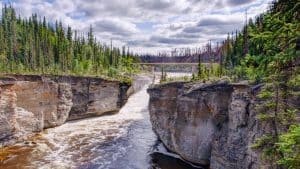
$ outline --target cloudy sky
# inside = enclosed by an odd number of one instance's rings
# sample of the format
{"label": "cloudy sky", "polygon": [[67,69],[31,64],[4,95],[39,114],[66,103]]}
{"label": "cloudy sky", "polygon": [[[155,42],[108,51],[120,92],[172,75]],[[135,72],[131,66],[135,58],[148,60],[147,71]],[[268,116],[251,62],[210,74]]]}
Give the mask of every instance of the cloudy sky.
{"label": "cloudy sky", "polygon": [[131,49],[138,53],[150,53],[155,54],[159,51],[166,51],[174,48],[189,47],[199,47],[206,43],[208,40],[217,41],[225,38],[228,32],[231,32],[241,28],[245,21],[245,12],[247,9],[249,17],[253,17],[266,10],[271,0],[0,0],[3,3],[11,2],[21,16],[29,17],[33,12],[41,16],[46,16],[51,23],[58,19],[63,22],[65,26],[70,25],[75,29],[83,32],[87,31],[90,25],[92,25],[98,40],[103,43],[109,43],[110,39],[113,39],[114,46],[129,45]]}

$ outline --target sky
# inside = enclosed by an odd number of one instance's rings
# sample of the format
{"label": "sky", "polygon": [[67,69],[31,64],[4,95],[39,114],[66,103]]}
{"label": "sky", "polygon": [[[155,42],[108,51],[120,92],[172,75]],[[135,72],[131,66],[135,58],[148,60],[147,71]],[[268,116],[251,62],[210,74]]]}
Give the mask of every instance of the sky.
{"label": "sky", "polygon": [[0,0],[3,3],[11,3],[16,9],[18,14],[24,17],[29,17],[32,13],[36,13],[41,17],[45,16],[48,20],[53,23],[57,20],[62,21],[65,27],[69,25],[73,28],[81,32],[87,32],[91,24],[97,40],[103,43],[109,44],[111,39],[114,46],[119,47],[124,45],[129,46],[132,51],[141,54],[156,54],[162,51],[169,51],[175,48],[200,47],[204,45],[210,40],[214,42],[219,41],[227,37],[227,32],[234,32],[241,29],[245,22],[246,18],[245,12],[247,9],[248,17],[253,17],[267,10],[267,8],[271,0]]}

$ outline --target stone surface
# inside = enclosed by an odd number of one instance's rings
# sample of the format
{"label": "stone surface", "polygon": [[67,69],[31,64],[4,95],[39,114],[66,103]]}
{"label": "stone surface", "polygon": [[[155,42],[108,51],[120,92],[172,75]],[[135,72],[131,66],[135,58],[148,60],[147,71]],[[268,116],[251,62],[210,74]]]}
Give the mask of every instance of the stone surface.
{"label": "stone surface", "polygon": [[40,129],[35,129],[32,131],[39,131],[45,128],[54,127],[63,124],[67,119],[69,115],[69,112],[72,106],[72,96],[71,89],[70,85],[62,83],[57,83],[53,81],[49,80],[39,81],[17,81],[15,85],[12,88],[17,95],[16,106],[18,109],[18,111],[24,111],[24,114],[32,113],[35,118],[41,123],[37,126],[40,126]]}
{"label": "stone surface", "polygon": [[128,90],[130,85],[121,83],[117,81],[110,81],[99,78],[64,76],[39,76],[33,75],[29,76],[17,75],[10,75],[9,78],[0,78],[0,143],[12,140],[17,140],[26,137],[33,133],[39,132],[46,128],[56,127],[64,123],[69,120],[79,119],[94,116],[98,116],[106,113],[118,111],[128,98]]}
{"label": "stone surface", "polygon": [[14,92],[12,92],[12,88],[11,90],[13,84],[5,85],[3,83],[1,84],[0,85],[0,142],[8,140],[14,134],[16,121],[15,116],[16,116],[15,109],[15,104],[16,96]]}
{"label": "stone surface", "polygon": [[215,169],[232,168],[245,168],[249,169],[254,168],[258,168],[260,159],[258,156],[258,154],[252,151],[251,146],[255,140],[255,135],[258,134],[256,130],[257,129],[255,117],[256,115],[253,109],[251,94],[250,88],[245,86],[235,86],[230,101],[228,113],[228,121],[222,125],[220,131],[216,135],[214,140],[212,144],[211,164],[211,168]]}
{"label": "stone surface", "polygon": [[219,126],[227,119],[228,106],[233,88],[225,83],[223,83],[212,85],[205,85],[178,83],[172,83],[164,85],[157,86],[148,90],[150,94],[150,106],[149,104],[152,125],[153,123],[153,128],[161,140],[168,149],[179,154],[184,159],[194,163],[208,165],[209,163],[214,135],[217,131]]}
{"label": "stone surface", "polygon": [[260,86],[258,86],[255,90],[246,84],[228,84],[225,82],[221,82],[213,84],[208,84],[178,83],[174,83],[152,86],[148,91],[150,95],[150,101],[149,105],[151,121],[153,125],[153,129],[164,144],[169,150],[178,154],[184,159],[193,163],[205,165],[209,164],[211,169],[256,169],[265,165],[260,160],[260,152],[256,152],[251,149],[251,145],[255,142],[256,138],[271,130],[270,126],[258,121],[256,117],[257,113],[254,106],[260,101],[256,99],[256,93]]}
{"label": "stone surface", "polygon": [[102,115],[106,113],[110,113],[119,111],[119,110],[126,102],[128,97],[127,92],[130,87],[130,85],[116,81],[110,81],[99,78],[83,77],[65,76],[54,77],[54,81],[70,84],[73,96],[72,99],[73,106],[72,107],[69,115],[68,120],[75,120],[90,117]]}

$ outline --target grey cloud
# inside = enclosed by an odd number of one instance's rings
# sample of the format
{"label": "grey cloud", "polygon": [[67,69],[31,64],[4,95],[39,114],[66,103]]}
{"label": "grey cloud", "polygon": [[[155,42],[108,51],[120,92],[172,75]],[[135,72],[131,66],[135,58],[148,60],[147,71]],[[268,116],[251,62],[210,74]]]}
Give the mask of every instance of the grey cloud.
{"label": "grey cloud", "polygon": [[227,0],[227,4],[231,6],[235,6],[242,5],[256,1],[254,0]]}
{"label": "grey cloud", "polygon": [[240,24],[226,25],[213,25],[205,27],[200,26],[188,27],[184,29],[183,30],[184,33],[193,33],[210,34],[225,34],[229,32],[235,31],[235,30],[240,28],[243,24],[241,22]]}
{"label": "grey cloud", "polygon": [[199,3],[204,1],[202,0],[187,0],[192,4],[198,4]]}
{"label": "grey cloud", "polygon": [[132,25],[123,25],[127,23],[124,23],[120,22],[111,20],[107,20],[103,19],[105,20],[100,20],[94,23],[94,30],[100,32],[111,32],[109,33],[125,36],[130,36],[134,34],[135,32],[134,28],[130,27]]}
{"label": "grey cloud", "polygon": [[151,42],[147,40],[130,40],[132,41],[128,41],[127,44],[127,45],[131,46],[140,47],[147,47],[145,48],[152,47],[158,47],[159,45],[159,44]]}
{"label": "grey cloud", "polygon": [[150,42],[151,41],[163,44],[168,44],[179,45],[190,44],[197,43],[197,40],[193,39],[185,38],[177,38],[167,37],[157,36],[153,36],[150,38]]}
{"label": "grey cloud", "polygon": [[85,1],[79,0],[75,0],[76,6],[77,6],[77,10],[80,11],[85,12],[87,18],[88,17],[96,17],[100,14],[103,16],[111,16],[132,17],[140,15],[139,10],[138,12],[137,8],[130,8],[131,6],[133,7],[134,5],[134,0],[121,1],[119,0],[108,0],[110,1],[104,0],[83,0]]}
{"label": "grey cloud", "polygon": [[[254,1],[264,2],[265,6],[267,0],[197,0],[53,0],[49,1],[41,0],[14,0],[18,11],[24,16],[29,16],[35,12],[42,16],[46,16],[48,20],[52,22],[56,20],[60,20],[67,25],[71,25],[73,28],[83,32],[87,31],[90,24],[94,27],[95,34],[100,41],[109,43],[112,37],[116,43],[145,48],[155,48],[157,49],[169,47],[179,47],[185,45],[195,45],[200,43],[209,39],[219,39],[228,33],[240,28],[243,24],[244,17],[240,18],[228,18],[225,13],[228,12],[233,12],[233,15],[241,13],[236,10],[238,6],[250,4]],[[140,26],[134,23],[146,23],[151,21],[151,29],[147,24]],[[263,10],[257,10],[255,13],[261,12]],[[220,14],[216,16],[210,13]],[[226,6],[226,12],[224,9]]]}
{"label": "grey cloud", "polygon": [[207,35],[220,35],[225,34],[229,32],[235,31],[237,29],[241,28],[243,24],[243,20],[237,17],[228,16],[224,15],[218,16],[220,15],[216,15],[216,16],[203,17],[202,19],[195,24],[191,26],[188,26],[183,29],[182,28],[181,36],[187,36],[193,37],[192,35],[196,34]]}
{"label": "grey cloud", "polygon": [[239,20],[225,20],[221,18],[205,18],[201,20],[197,23],[197,26],[207,26],[222,25],[234,25],[242,22]]}
{"label": "grey cloud", "polygon": [[199,33],[191,33],[181,32],[179,33],[178,33],[174,35],[170,36],[176,38],[188,38],[195,39],[204,38],[202,37],[204,36]]}
{"label": "grey cloud", "polygon": [[137,0],[137,2],[138,6],[143,8],[146,9],[157,10],[161,10],[169,8],[173,7],[175,3],[171,1],[165,0],[150,0],[152,1],[146,0]]}
{"label": "grey cloud", "polygon": [[223,1],[216,1],[215,6],[216,8],[220,8],[221,9],[225,7],[235,7],[243,5],[249,4],[257,0],[225,0]]}
{"label": "grey cloud", "polygon": [[170,30],[172,31],[176,31],[181,29],[184,27],[181,25],[177,25],[171,24],[169,27]]}
{"label": "grey cloud", "polygon": [[105,16],[113,16],[126,17],[138,19],[143,18],[147,18],[163,16],[167,15],[171,13],[173,14],[178,12],[183,13],[186,8],[178,8],[178,4],[176,0],[108,0],[84,0],[86,1],[79,0],[75,0],[78,7],[78,11],[82,11],[85,12],[87,17],[97,17],[100,13]]}
{"label": "grey cloud", "polygon": [[183,29],[183,32],[188,33],[196,33],[203,32],[204,28],[199,27],[195,26],[190,26],[192,27],[187,27]]}

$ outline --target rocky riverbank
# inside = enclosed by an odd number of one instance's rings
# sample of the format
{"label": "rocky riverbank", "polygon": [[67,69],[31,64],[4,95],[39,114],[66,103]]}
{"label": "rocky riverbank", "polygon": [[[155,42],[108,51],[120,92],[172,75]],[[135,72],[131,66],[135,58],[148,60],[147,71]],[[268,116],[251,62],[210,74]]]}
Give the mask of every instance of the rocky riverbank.
{"label": "rocky riverbank", "polygon": [[63,124],[67,121],[102,115],[108,113],[117,112],[126,102],[128,97],[133,91],[128,84],[115,81],[111,81],[98,78],[87,77],[61,76],[11,75],[9,76],[0,78],[0,143],[2,146],[11,144],[26,139],[27,137],[44,129],[58,126]]}
{"label": "rocky riverbank", "polygon": [[170,151],[180,155],[183,159],[196,164],[205,165],[209,165],[213,169],[230,169],[234,168],[245,169],[256,169],[266,165],[260,160],[261,153],[250,148],[258,138],[264,134],[272,131],[271,126],[263,122],[259,121],[256,117],[258,113],[254,106],[260,102],[257,95],[260,90],[261,86],[251,86],[243,84],[230,84],[226,82],[220,82],[212,84],[177,82],[173,83],[155,85],[148,89],[150,96],[149,110],[153,129],[159,138]]}

